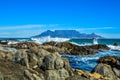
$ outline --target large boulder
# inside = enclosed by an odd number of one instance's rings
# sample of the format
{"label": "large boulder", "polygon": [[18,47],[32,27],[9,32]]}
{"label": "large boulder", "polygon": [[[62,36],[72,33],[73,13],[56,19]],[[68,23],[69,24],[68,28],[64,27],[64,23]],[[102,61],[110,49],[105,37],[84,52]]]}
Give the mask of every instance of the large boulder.
{"label": "large boulder", "polygon": [[109,78],[111,79],[109,80],[119,80],[120,78],[120,57],[112,56],[104,56],[106,57],[101,57],[98,61],[99,64],[96,66],[93,72],[96,72]]}
{"label": "large boulder", "polygon": [[96,68],[95,67],[95,72],[105,76],[109,78],[111,80],[117,80],[117,78],[114,73],[111,67],[111,66],[104,64],[98,64]]}
{"label": "large boulder", "polygon": [[22,65],[27,66],[25,67],[29,68],[29,64],[27,51],[26,49],[20,49],[18,50],[17,51],[15,55],[14,54],[14,59],[12,59],[16,62],[21,64]]}
{"label": "large boulder", "polygon": [[41,68],[45,71],[45,80],[64,80],[71,75],[72,75],[73,72],[68,71],[71,70],[72,71],[70,66],[68,65],[70,67],[67,67],[67,65],[68,63],[63,59],[61,57],[58,53],[54,53],[50,54],[44,58],[43,64]]}

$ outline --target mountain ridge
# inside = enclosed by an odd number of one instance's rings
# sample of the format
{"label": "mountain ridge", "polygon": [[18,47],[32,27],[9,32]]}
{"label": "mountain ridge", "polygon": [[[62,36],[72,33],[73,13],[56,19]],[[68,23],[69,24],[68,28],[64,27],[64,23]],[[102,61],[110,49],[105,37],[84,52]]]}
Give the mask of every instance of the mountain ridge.
{"label": "mountain ridge", "polygon": [[58,30],[50,31],[52,30],[48,30],[46,31],[45,31],[38,35],[33,36],[30,38],[38,38],[50,36],[50,37],[54,38],[58,37],[59,38],[72,38],[75,39],[73,38],[80,39],[87,39],[100,38],[105,38],[94,33],[89,34],[83,33],[81,33],[76,30]]}

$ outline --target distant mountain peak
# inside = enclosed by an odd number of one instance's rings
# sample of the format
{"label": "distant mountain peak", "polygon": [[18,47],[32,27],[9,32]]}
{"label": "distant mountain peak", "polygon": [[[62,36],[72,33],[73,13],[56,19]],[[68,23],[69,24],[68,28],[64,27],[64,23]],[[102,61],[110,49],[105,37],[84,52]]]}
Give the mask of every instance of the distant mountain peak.
{"label": "distant mountain peak", "polygon": [[91,35],[97,35],[95,33],[91,33]]}
{"label": "distant mountain peak", "polygon": [[58,30],[50,31],[52,30],[48,30],[38,35],[32,37],[32,38],[36,38],[45,37],[49,36],[53,38],[57,37],[60,38],[74,38],[81,39],[85,38],[86,39],[99,38],[104,38],[100,36],[95,34],[96,33],[88,34],[82,34],[79,32],[75,30]]}

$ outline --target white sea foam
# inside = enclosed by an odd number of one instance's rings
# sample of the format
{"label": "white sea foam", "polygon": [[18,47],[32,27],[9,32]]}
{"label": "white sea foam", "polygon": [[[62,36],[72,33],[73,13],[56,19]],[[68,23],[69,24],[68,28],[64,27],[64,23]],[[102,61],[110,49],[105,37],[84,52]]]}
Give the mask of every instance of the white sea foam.
{"label": "white sea foam", "polygon": [[112,50],[120,50],[120,45],[116,46],[112,45],[108,45],[108,47]]}
{"label": "white sea foam", "polygon": [[93,43],[94,45],[97,44],[98,44],[98,43],[97,39],[93,39]]}
{"label": "white sea foam", "polygon": [[34,42],[42,44],[42,43],[47,42],[53,41],[57,42],[61,42],[68,41],[70,39],[68,38],[57,38],[59,37],[53,38],[49,36],[45,37],[37,38],[32,38],[30,39],[34,41]]}
{"label": "white sea foam", "polygon": [[20,43],[18,41],[8,41],[8,44],[13,44]]}

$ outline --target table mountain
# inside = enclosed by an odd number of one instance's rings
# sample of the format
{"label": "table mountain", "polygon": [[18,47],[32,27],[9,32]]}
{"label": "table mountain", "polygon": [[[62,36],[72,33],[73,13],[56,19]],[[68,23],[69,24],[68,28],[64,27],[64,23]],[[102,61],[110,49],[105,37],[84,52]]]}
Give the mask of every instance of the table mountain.
{"label": "table mountain", "polygon": [[82,39],[87,39],[98,38],[102,38],[104,37],[94,34],[96,33],[89,34],[81,33],[75,30],[56,30],[54,31],[48,30],[46,31],[41,33],[41,34],[34,36],[32,36],[32,38],[36,38],[45,37],[49,36],[53,38],[57,37],[60,38],[69,38]]}

